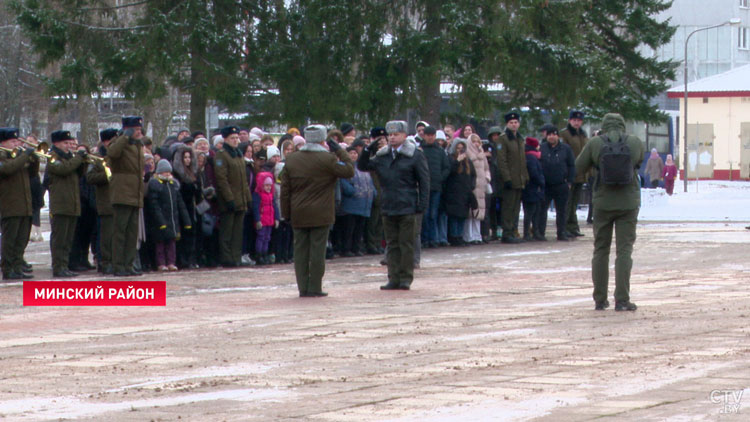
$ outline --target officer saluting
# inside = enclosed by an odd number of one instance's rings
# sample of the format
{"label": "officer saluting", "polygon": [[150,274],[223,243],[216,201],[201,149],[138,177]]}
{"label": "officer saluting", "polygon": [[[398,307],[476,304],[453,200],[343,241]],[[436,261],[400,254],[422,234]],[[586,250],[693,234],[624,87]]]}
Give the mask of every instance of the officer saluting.
{"label": "officer saluting", "polygon": [[112,241],[112,251],[118,251],[113,257],[113,268],[115,276],[130,276],[141,275],[134,267],[137,245],[138,223],[139,209],[143,207],[143,200],[145,192],[143,177],[145,164],[142,141],[143,137],[142,129],[143,119],[137,116],[122,117],[122,129],[117,137],[111,141],[107,153],[111,166],[112,177],[110,181],[110,197],[113,210],[113,221],[114,229]]}
{"label": "officer saluting", "polygon": [[[29,239],[32,211],[29,175],[28,166],[39,164],[33,153],[34,149],[29,147],[15,152],[0,151],[0,208],[2,235],[2,247],[0,263],[4,280],[13,280],[34,277],[23,272],[23,254]],[[10,150],[15,150],[23,144],[18,139],[18,128],[0,128],[0,146]]]}
{"label": "officer saluting", "polygon": [[49,209],[51,224],[51,240],[50,244],[52,261],[53,277],[73,277],[78,275],[68,270],[69,256],[74,236],[77,219],[81,212],[79,185],[79,178],[82,174],[84,161],[86,154],[85,150],[80,150],[74,155],[70,150],[70,141],[75,140],[69,131],[59,130],[51,133],[51,139],[53,146],[50,150],[51,158],[46,170],[49,174],[49,196],[50,200]]}

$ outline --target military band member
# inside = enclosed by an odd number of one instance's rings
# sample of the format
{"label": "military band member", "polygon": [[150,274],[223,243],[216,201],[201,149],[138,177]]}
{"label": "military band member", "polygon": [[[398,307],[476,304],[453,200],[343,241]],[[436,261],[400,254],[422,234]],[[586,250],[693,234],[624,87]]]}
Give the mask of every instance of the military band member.
{"label": "military band member", "polygon": [[28,242],[31,228],[32,207],[31,202],[31,194],[28,167],[38,165],[38,161],[33,153],[34,149],[29,147],[21,150],[22,143],[18,138],[18,128],[0,128],[0,146],[13,151],[0,151],[0,207],[2,238],[0,266],[2,266],[3,280],[12,280],[33,278],[33,276],[24,272],[23,254]]}
{"label": "military band member", "polygon": [[142,132],[143,118],[136,116],[122,117],[122,129],[111,142],[107,150],[112,176],[110,183],[110,200],[113,210],[113,237],[112,242],[114,276],[133,276],[142,275],[134,267],[137,250],[138,223],[139,211],[143,207],[145,190],[143,179],[145,163],[142,140],[144,136]]}
{"label": "military band member", "polygon": [[501,213],[503,230],[502,243],[521,243],[522,241],[516,234],[518,230],[518,223],[522,192],[529,180],[525,156],[525,138],[519,133],[520,121],[520,113],[510,112],[505,115],[506,129],[500,136],[498,140],[499,149],[497,156],[498,168],[503,188],[502,193],[502,209]]}
{"label": "military band member", "polygon": [[[575,158],[579,156],[588,140],[586,132],[581,128],[584,117],[584,113],[577,110],[571,110],[569,114],[568,126],[560,131],[560,138],[562,138],[563,142],[571,147]],[[582,193],[583,185],[586,181],[586,174],[577,174],[574,182],[571,183],[569,199],[567,205],[567,217],[566,230],[570,236],[583,236],[580,230],[576,210]]]}
{"label": "military band member", "polygon": [[48,164],[46,170],[49,175],[49,211],[51,223],[51,240],[50,244],[52,261],[53,277],[72,277],[78,275],[68,270],[70,252],[74,237],[77,218],[81,213],[79,179],[84,169],[84,159],[87,155],[85,151],[81,150],[73,154],[70,141],[76,140],[69,131],[59,130],[51,133],[51,139],[53,146],[50,150],[50,155],[53,157]]}
{"label": "military band member", "polygon": [[[108,157],[105,161],[95,160],[89,164],[86,176],[88,183],[94,185],[96,189],[96,204],[99,221],[99,248],[98,271],[103,274],[108,275],[113,274],[112,257],[113,215],[113,209],[110,196],[109,179],[105,166],[109,166]],[[117,136],[118,130],[111,128],[100,131],[100,144],[98,148],[98,156],[102,157],[106,157],[107,153],[107,149],[112,139]]]}
{"label": "military band member", "polygon": [[244,214],[249,208],[252,200],[247,180],[246,167],[242,152],[238,148],[240,129],[235,126],[227,126],[220,131],[224,141],[222,147],[218,150],[214,158],[214,168],[220,217],[219,221],[220,251],[220,261],[224,267],[235,267],[241,265],[243,222]]}

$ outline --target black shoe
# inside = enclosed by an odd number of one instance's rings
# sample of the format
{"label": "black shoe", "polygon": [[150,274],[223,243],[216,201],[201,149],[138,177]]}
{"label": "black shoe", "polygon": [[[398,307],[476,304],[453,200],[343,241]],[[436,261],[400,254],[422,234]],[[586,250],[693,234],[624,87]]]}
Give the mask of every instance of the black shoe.
{"label": "black shoe", "polygon": [[34,277],[32,273],[29,273],[25,271],[22,271],[21,273],[24,279],[33,279]]}
{"label": "black shoe", "polygon": [[[354,256],[359,257],[363,256],[364,254],[364,253],[360,251],[356,251],[355,253],[354,251]],[[288,263],[288,260],[287,261]]]}
{"label": "black shoe", "polygon": [[119,270],[121,271],[114,271],[113,274],[116,277],[125,277],[129,276],[129,272],[127,271]]}
{"label": "black shoe", "polygon": [[372,248],[368,248],[366,251],[367,254],[370,255],[376,255],[380,253],[377,249]]}
{"label": "black shoe", "polygon": [[562,235],[558,235],[557,238],[558,241],[571,241],[571,237],[570,237],[565,234],[560,234]]}
{"label": "black shoe", "polygon": [[88,271],[88,268],[84,267],[83,265],[77,264],[75,265],[71,265],[68,267],[69,271],[78,272],[83,272]]}
{"label": "black shoe", "polygon": [[4,273],[3,276],[3,280],[22,280],[24,277],[22,273],[12,272],[8,272],[10,273]]}
{"label": "black shoe", "polygon": [[595,310],[603,310],[607,309],[610,305],[610,304],[607,299],[604,301],[595,303]]}
{"label": "black shoe", "polygon": [[501,241],[502,243],[511,244],[516,244],[523,243],[523,240],[519,239],[521,238],[511,237],[503,237]]}
{"label": "black shoe", "polygon": [[574,232],[572,234],[577,237],[581,237],[585,236],[582,232],[578,231]]}
{"label": "black shoe", "polygon": [[387,261],[386,259],[382,259],[380,262],[381,265],[385,266],[387,265]]}
{"label": "black shoe", "polygon": [[384,285],[379,286],[381,290],[396,290],[400,289],[400,285],[396,284],[388,283]]}
{"label": "black shoe", "polygon": [[86,260],[87,261],[82,262],[81,265],[82,266],[88,270],[92,270],[96,268],[96,267]]}
{"label": "black shoe", "polygon": [[135,269],[132,269],[128,271],[128,272],[130,276],[142,276],[143,274],[143,272]]}
{"label": "black shoe", "polygon": [[105,275],[111,275],[114,273],[112,265],[108,264],[107,265],[103,265],[101,270],[100,272]]}
{"label": "black shoe", "polygon": [[22,267],[23,272],[28,273],[29,273],[33,272],[33,269],[31,265],[29,264],[23,264]]}
{"label": "black shoe", "polygon": [[398,290],[410,290],[410,285],[401,284],[398,286]]}
{"label": "black shoe", "polygon": [[61,271],[53,272],[53,277],[56,278],[69,278],[77,276],[77,274],[69,271],[68,270],[65,270]]}
{"label": "black shoe", "polygon": [[353,257],[356,255],[350,251],[346,251],[341,254],[342,257]]}
{"label": "black shoe", "polygon": [[221,264],[221,266],[225,268],[232,268],[237,266],[236,263],[230,262],[226,262]]}
{"label": "black shoe", "polygon": [[325,292],[321,291],[322,292],[318,292],[308,293],[309,297],[327,297],[329,293]]}
{"label": "black shoe", "polygon": [[440,247],[445,247],[450,246],[448,242],[441,242],[437,245]]}
{"label": "black shoe", "polygon": [[79,276],[79,274],[75,272],[68,270],[66,270],[62,271],[67,274],[68,277],[75,277]]}
{"label": "black shoe", "polygon": [[533,236],[526,234],[528,235],[524,235],[523,239],[525,242],[529,242],[533,240]]}
{"label": "black shoe", "polygon": [[634,311],[638,308],[637,307],[634,303],[628,301],[624,302],[616,302],[615,309],[615,311]]}
{"label": "black shoe", "polygon": [[540,241],[547,241],[547,238],[545,236],[536,234],[538,235],[536,235],[533,236],[533,240]]}

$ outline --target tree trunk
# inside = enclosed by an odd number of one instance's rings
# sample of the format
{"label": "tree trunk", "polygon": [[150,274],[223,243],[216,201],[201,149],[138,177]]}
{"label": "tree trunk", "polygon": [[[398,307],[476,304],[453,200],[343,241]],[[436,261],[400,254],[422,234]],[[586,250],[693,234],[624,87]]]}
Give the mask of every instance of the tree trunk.
{"label": "tree trunk", "polygon": [[201,130],[208,134],[206,126],[206,107],[208,102],[206,85],[203,79],[203,73],[198,63],[199,59],[195,53],[192,60],[191,73],[190,106],[189,127],[191,131]]}
{"label": "tree trunk", "polygon": [[99,140],[98,131],[98,110],[90,94],[88,93],[77,93],[77,102],[81,127],[78,142],[89,147],[97,145]]}
{"label": "tree trunk", "polygon": [[169,126],[171,122],[174,111],[172,96],[176,90],[169,88],[169,93],[161,98],[155,99],[148,105],[142,106],[144,116],[144,122],[151,125],[152,132],[151,138],[155,146],[161,145],[169,134]]}
{"label": "tree trunk", "polygon": [[420,102],[418,110],[420,115],[420,119],[425,121],[434,126],[440,126],[440,107],[441,103],[440,88],[441,77],[440,54],[441,48],[439,40],[441,39],[440,8],[440,2],[426,2],[424,17],[425,15],[426,22],[425,31],[432,43],[421,63],[422,69],[420,76],[417,80],[417,87],[418,97]]}

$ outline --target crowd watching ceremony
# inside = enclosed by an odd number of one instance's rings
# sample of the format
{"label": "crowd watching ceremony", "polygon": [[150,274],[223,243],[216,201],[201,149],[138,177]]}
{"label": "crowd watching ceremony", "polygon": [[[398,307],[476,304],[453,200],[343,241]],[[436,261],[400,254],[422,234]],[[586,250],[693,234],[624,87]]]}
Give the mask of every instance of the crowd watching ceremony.
{"label": "crowd watching ceremony", "polygon": [[[564,128],[545,124],[533,138],[519,134],[521,116],[516,111],[504,114],[505,127],[490,127],[484,140],[472,124],[436,126],[422,120],[413,127],[398,119],[361,133],[349,122],[332,129],[318,124],[274,136],[261,130],[226,126],[212,135],[184,130],[156,145],[145,135],[141,116],[122,117],[122,127],[102,130],[96,147],[79,144],[69,130],[52,131],[48,140],[20,134],[17,128],[0,128],[0,211],[2,218],[2,271],[4,280],[33,279],[33,269],[23,258],[28,241],[42,241],[40,214],[48,191],[52,277],[71,278],[83,272],[96,271],[105,276],[134,277],[146,272],[166,272],[204,268],[228,268],[294,263],[300,296],[326,296],[321,285],[327,259],[372,255],[388,268],[388,279],[381,290],[409,290],[424,250],[442,247],[464,247],[496,241],[512,245],[527,242],[570,241],[582,235],[576,211],[590,185],[591,169],[576,172],[576,161],[589,139],[583,128],[584,112],[571,110]],[[604,118],[619,127],[623,117],[615,114]],[[555,221],[546,221],[552,207]]]}

